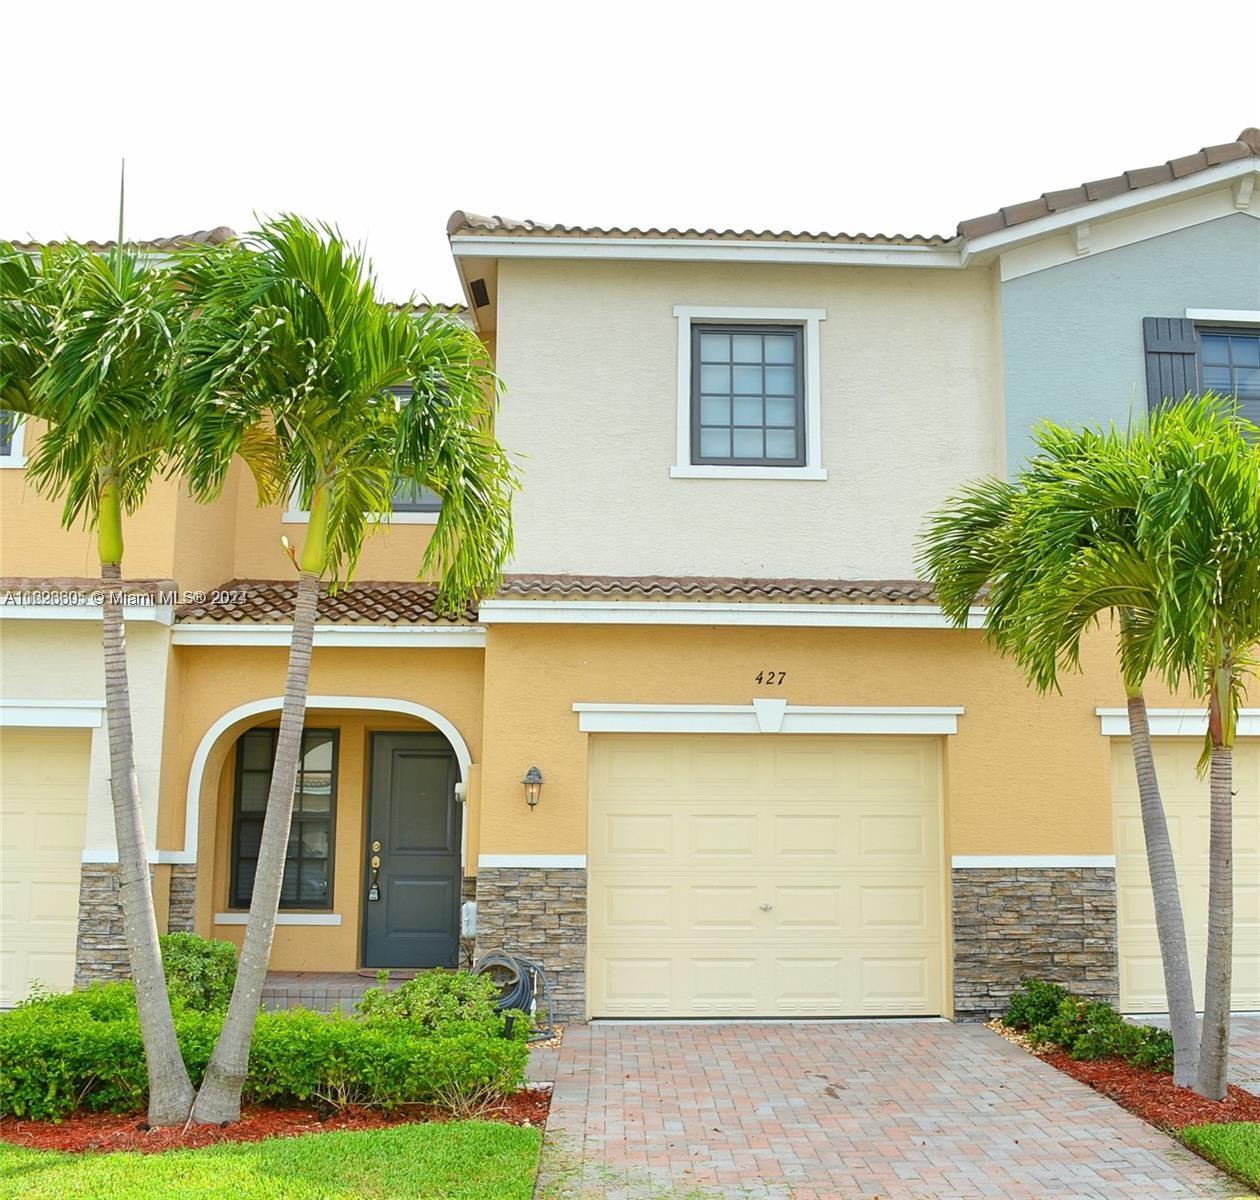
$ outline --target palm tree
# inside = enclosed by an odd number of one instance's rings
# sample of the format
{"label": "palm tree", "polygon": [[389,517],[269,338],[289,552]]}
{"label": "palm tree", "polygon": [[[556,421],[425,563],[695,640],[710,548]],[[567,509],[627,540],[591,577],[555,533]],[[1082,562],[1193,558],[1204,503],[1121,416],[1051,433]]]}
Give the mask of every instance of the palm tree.
{"label": "palm tree", "polygon": [[1164,597],[1153,631],[1160,650],[1159,669],[1169,682],[1187,678],[1208,706],[1208,726],[1200,768],[1210,770],[1209,912],[1203,1031],[1194,1090],[1215,1101],[1226,1098],[1232,977],[1233,893],[1232,868],[1232,801],[1233,751],[1239,711],[1246,685],[1255,670],[1255,650],[1260,638],[1260,428],[1241,418],[1234,402],[1207,395],[1200,402],[1169,407],[1153,418],[1150,500],[1141,516],[1143,537],[1160,566]]}
{"label": "palm tree", "polygon": [[1060,669],[1079,667],[1081,638],[1106,615],[1117,619],[1121,670],[1125,690],[1143,830],[1174,1048],[1174,1079],[1184,1087],[1193,1082],[1199,1039],[1185,929],[1175,863],[1153,757],[1144,688],[1152,667],[1152,616],[1159,604],[1159,579],[1138,549],[1134,514],[1145,478],[1139,452],[1130,440],[1115,432],[1071,431],[1046,424],[1033,434],[1041,451],[1012,482],[990,478],[968,488],[932,519],[920,561],[952,623],[964,628],[972,605],[985,601],[987,638],[998,652],[1015,660],[1040,692],[1057,689]]}
{"label": "palm tree", "polygon": [[300,554],[290,552],[298,577],[285,695],[255,879],[236,983],[222,1031],[192,1110],[194,1119],[212,1124],[236,1119],[274,934],[290,828],[318,595],[325,579],[334,586],[351,575],[371,519],[390,512],[397,487],[425,485],[442,496],[441,512],[419,569],[439,581],[438,602],[452,612],[496,584],[512,543],[510,504],[515,474],[493,435],[492,422],[499,384],[473,331],[430,310],[399,309],[378,302],[374,276],[366,258],[334,229],[285,215],[239,243],[187,255],[179,275],[198,312],[186,327],[176,381],[193,389],[186,410],[197,412],[183,465],[197,489],[214,489],[244,432],[261,424],[274,436],[282,475],[307,500],[310,516]]}
{"label": "palm tree", "polygon": [[0,407],[48,423],[29,460],[28,477],[41,493],[64,500],[62,519],[67,528],[80,520],[96,531],[102,580],[106,710],[121,906],[149,1079],[148,1120],[155,1126],[185,1121],[194,1093],[176,1038],[161,958],[134,754],[122,608],[123,518],[137,509],[170,450],[171,425],[162,400],[181,304],[170,275],[125,249],[120,239],[108,260],[80,245],[47,246],[34,256],[0,244]]}
{"label": "palm tree", "polygon": [[[1157,408],[1145,429],[1131,435],[1042,426],[1036,437],[1042,451],[1012,484],[992,480],[967,491],[956,512],[944,511],[933,522],[922,559],[955,623],[989,583],[989,637],[999,651],[1014,658],[1040,688],[1054,687],[1060,669],[1079,669],[1081,640],[1106,612],[1119,615],[1121,672],[1125,683],[1176,1058],[1175,1079],[1216,1100],[1226,1095],[1232,956],[1232,748],[1243,688],[1260,630],[1260,430],[1239,417],[1231,402],[1209,395]],[[1189,681],[1209,705],[1208,731],[1203,763],[1211,767],[1210,891],[1205,1016],[1196,1067],[1192,1065],[1194,1016],[1173,860],[1154,777],[1142,684],[1154,672],[1173,688]]]}

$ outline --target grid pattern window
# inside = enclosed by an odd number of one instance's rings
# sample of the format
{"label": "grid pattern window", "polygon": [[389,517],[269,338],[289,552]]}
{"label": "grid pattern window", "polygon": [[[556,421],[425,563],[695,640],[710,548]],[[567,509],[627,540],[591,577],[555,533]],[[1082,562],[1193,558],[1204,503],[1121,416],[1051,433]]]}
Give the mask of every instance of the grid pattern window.
{"label": "grid pattern window", "polygon": [[16,414],[11,411],[0,409],[0,456],[10,456],[13,452],[14,435],[16,426]]}
{"label": "grid pattern window", "polygon": [[800,326],[692,325],[692,463],[702,465],[801,466],[806,463],[803,355],[803,330]]}
{"label": "grid pattern window", "polygon": [[1245,416],[1260,423],[1260,329],[1204,329],[1199,332],[1200,380],[1202,389],[1236,397]]}
{"label": "grid pattern window", "polygon": [[[392,511],[398,513],[438,513],[441,508],[441,498],[436,492],[419,484],[403,481],[398,486],[393,495]],[[389,389],[400,406],[409,403],[414,395],[414,389],[408,386],[402,386]]]}
{"label": "grid pattern window", "polygon": [[[332,856],[336,800],[337,734],[332,730],[304,730],[296,784],[293,815],[280,900],[280,909],[329,910],[332,906]],[[242,734],[237,746],[234,813],[231,906],[246,909],[250,904],[278,734],[276,729],[254,729]]]}

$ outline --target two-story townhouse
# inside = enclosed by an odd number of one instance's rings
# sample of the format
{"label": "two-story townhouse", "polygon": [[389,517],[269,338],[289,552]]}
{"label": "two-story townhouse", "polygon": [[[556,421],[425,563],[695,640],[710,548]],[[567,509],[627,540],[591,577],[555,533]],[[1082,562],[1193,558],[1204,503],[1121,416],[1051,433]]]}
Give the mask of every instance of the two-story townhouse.
{"label": "two-story townhouse", "polygon": [[[561,1016],[977,1015],[998,1008],[1020,974],[1054,975],[1136,1012],[1159,1007],[1161,986],[1119,682],[1106,630],[1089,643],[1084,672],[1044,699],[984,646],[981,629],[950,630],[915,572],[916,541],[928,513],[968,480],[1017,466],[1035,420],[1124,421],[1165,396],[1213,386],[1260,410],[1260,133],[1247,129],[1236,141],[964,221],[952,237],[581,229],[454,214],[447,229],[473,321],[509,387],[497,433],[522,466],[517,555],[499,593],[458,622],[435,616],[430,588],[412,581],[432,516],[404,503],[368,546],[356,585],[323,604],[312,670],[309,733],[273,965],[279,970],[346,971],[456,964],[463,899],[475,905],[476,948],[518,948],[547,966]],[[283,681],[288,597],[278,542],[300,511],[256,509],[247,479],[234,477],[220,504],[187,510],[170,552],[129,568],[206,594],[152,624],[165,651],[159,688],[165,731],[151,756],[155,876],[171,925],[239,938]],[[115,969],[105,792],[56,775],[67,758],[32,745],[76,713],[63,670],[33,674],[60,643],[54,625],[10,621],[4,636],[33,648],[4,694],[10,731],[29,812],[44,791],[75,799],[90,831],[81,841],[59,822],[46,850],[82,855],[77,947],[62,928],[56,961],[86,979]],[[1195,952],[1202,966],[1207,802],[1193,769],[1204,721],[1191,698],[1153,695],[1151,705]],[[1238,756],[1236,1006],[1260,1007],[1260,712],[1247,712]],[[23,864],[5,865],[6,890],[36,918],[43,846],[34,832]],[[25,536],[5,574],[44,577],[67,542]],[[42,501],[5,492],[4,526],[37,526]]]}

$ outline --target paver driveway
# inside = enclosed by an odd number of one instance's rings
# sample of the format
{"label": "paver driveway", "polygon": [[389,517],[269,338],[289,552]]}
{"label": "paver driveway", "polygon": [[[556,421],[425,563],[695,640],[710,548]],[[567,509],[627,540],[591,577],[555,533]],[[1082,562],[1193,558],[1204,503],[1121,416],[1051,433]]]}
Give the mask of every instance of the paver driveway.
{"label": "paver driveway", "polygon": [[1236,1196],[1243,1190],[1171,1140],[1109,1101],[979,1026],[937,1022],[572,1025],[554,1062],[555,1084],[538,1193],[540,1197],[606,1197],[610,1200],[729,1197],[745,1200],[978,1200],[984,1196],[1010,1200],[1146,1200]]}

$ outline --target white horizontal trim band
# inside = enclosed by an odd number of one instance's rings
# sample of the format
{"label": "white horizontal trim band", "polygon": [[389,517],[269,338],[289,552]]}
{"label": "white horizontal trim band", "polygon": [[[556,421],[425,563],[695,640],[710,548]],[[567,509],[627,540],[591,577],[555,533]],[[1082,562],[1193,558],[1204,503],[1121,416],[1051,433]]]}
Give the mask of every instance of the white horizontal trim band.
{"label": "white horizontal trim band", "polygon": [[[1207,730],[1207,714],[1205,709],[1193,708],[1156,708],[1147,710],[1151,736],[1168,737],[1205,737]],[[1100,707],[1095,710],[1100,720],[1101,734],[1107,737],[1127,737],[1130,733],[1127,708]],[[1247,737],[1260,736],[1260,708],[1242,708],[1239,715],[1237,735]]]}
{"label": "white horizontal trim band", "polygon": [[[195,855],[186,851],[162,850],[149,850],[147,861],[151,864],[193,864],[196,860]],[[85,864],[116,864],[119,860],[116,848],[112,847],[87,848],[83,852],[81,861]]]}
{"label": "white horizontal trim band", "polygon": [[[80,620],[101,621],[104,607],[99,603],[90,602],[76,603],[25,603],[0,600],[0,619],[51,620]],[[136,604],[124,604],[122,609],[125,622],[156,622],[171,625],[173,618],[173,609],[171,605]]]}
{"label": "white horizontal trim band", "polygon": [[806,264],[860,263],[864,265],[957,268],[963,265],[957,248],[910,245],[890,245],[870,243],[798,243],[763,240],[719,241],[711,239],[660,238],[521,237],[517,236],[469,235],[451,237],[450,246],[455,258],[615,259],[699,262],[724,261]]}
{"label": "white horizontal trim band", "polygon": [[[281,912],[276,915],[276,925],[307,926],[340,926],[343,920],[340,913],[317,913]],[[219,925],[244,926],[248,921],[248,913],[244,912],[215,913],[214,924]]]}
{"label": "white horizontal trim band", "polygon": [[[355,625],[322,625],[315,628],[314,645],[319,647],[394,648],[405,646],[421,646],[425,648],[484,648],[487,631],[481,626],[431,625],[401,626]],[[172,631],[172,642],[178,645],[207,646],[288,646],[292,635],[292,624],[259,623],[177,624]]]}
{"label": "white horizontal trim band", "polygon": [[104,700],[41,700],[0,698],[0,727],[51,728],[99,728],[103,725]]}
{"label": "white horizontal trim band", "polygon": [[[503,623],[726,626],[893,628],[954,628],[938,605],[835,603],[831,604],[582,600],[518,600],[496,599],[481,602],[478,619],[484,624]],[[968,629],[983,629],[984,610],[978,607],[970,610]]]}
{"label": "white horizontal trim band", "polygon": [[533,868],[556,869],[585,868],[587,864],[587,856],[579,854],[573,855],[488,854],[487,854],[481,854],[478,860],[478,868]]}
{"label": "white horizontal trim band", "polygon": [[951,860],[954,869],[1031,868],[1116,868],[1116,859],[1114,855],[955,855]]}
{"label": "white horizontal trim band", "polygon": [[572,707],[579,717],[579,731],[589,733],[724,733],[952,735],[957,733],[957,719],[965,710],[961,707],[842,707],[794,706],[781,699],[757,698],[748,705],[625,704],[577,702]]}

